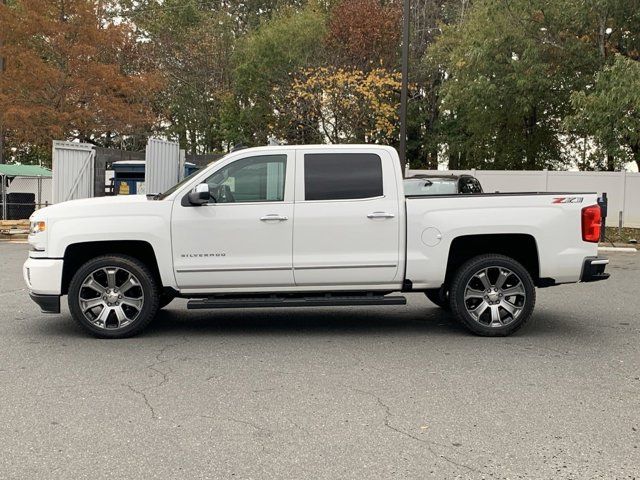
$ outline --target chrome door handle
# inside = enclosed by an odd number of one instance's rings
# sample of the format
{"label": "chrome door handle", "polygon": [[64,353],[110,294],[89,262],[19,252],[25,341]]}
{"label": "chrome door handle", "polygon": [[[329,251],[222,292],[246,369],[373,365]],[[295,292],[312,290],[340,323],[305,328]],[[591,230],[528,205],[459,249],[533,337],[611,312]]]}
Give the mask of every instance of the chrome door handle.
{"label": "chrome door handle", "polygon": [[373,219],[376,218],[393,218],[396,216],[395,215],[390,213],[384,212],[374,212],[367,215],[367,218]]}
{"label": "chrome door handle", "polygon": [[270,214],[260,217],[260,221],[284,221],[288,220],[288,217],[277,214]]}

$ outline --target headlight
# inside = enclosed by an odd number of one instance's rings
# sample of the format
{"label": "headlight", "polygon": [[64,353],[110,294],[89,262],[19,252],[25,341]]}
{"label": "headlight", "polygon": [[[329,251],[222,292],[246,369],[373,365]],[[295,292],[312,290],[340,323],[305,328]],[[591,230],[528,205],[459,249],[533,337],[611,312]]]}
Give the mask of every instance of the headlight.
{"label": "headlight", "polygon": [[46,222],[42,221],[33,221],[31,222],[30,223],[30,235],[34,235],[38,233],[44,232],[46,229]]}

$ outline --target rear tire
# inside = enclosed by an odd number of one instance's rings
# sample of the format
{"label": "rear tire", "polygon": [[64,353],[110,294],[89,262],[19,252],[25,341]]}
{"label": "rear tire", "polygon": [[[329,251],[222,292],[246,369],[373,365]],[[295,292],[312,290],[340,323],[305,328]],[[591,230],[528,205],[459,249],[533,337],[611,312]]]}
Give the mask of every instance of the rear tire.
{"label": "rear tire", "polygon": [[154,318],[159,306],[160,291],[155,277],[152,272],[146,265],[135,258],[123,255],[105,255],[90,260],[79,268],[70,282],[68,294],[68,305],[73,318],[79,325],[96,337],[105,338],[124,338],[139,334]]}
{"label": "rear tire", "polygon": [[483,336],[508,336],[523,326],[529,319],[534,309],[536,296],[535,287],[530,274],[519,262],[507,256],[494,254],[473,257],[459,268],[451,285],[450,302],[453,314],[474,333]]}

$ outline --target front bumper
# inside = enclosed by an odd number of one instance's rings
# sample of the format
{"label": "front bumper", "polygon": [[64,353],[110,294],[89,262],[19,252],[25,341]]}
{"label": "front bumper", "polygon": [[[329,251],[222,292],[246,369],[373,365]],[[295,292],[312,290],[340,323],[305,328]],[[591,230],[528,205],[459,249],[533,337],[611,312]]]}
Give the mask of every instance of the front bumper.
{"label": "front bumper", "polygon": [[63,263],[63,259],[28,258],[23,267],[23,277],[30,291],[29,295],[33,301],[39,305],[43,313],[48,313],[55,314],[60,313],[60,303]]}
{"label": "front bumper", "polygon": [[61,295],[63,263],[63,259],[33,258],[28,258],[23,267],[23,277],[30,291],[36,294],[43,295]]}
{"label": "front bumper", "polygon": [[609,261],[606,257],[587,257],[584,262],[580,279],[583,282],[591,282],[609,279],[610,274],[605,272],[605,268]]}

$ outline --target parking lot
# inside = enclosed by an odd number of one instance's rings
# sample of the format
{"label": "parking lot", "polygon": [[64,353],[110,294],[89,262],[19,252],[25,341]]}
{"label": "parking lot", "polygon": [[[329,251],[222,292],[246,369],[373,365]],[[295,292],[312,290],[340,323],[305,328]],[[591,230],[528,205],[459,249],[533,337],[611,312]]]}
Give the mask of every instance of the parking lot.
{"label": "parking lot", "polygon": [[114,341],[91,339],[72,322],[65,304],[61,316],[44,316],[28,298],[20,273],[28,245],[0,243],[0,478],[320,478],[324,479],[455,478],[640,478],[640,254],[611,254],[610,281],[539,290],[535,317],[512,338],[476,338],[420,294],[411,294],[407,306],[393,307],[259,310],[186,311],[182,299],[172,303],[140,337]]}

